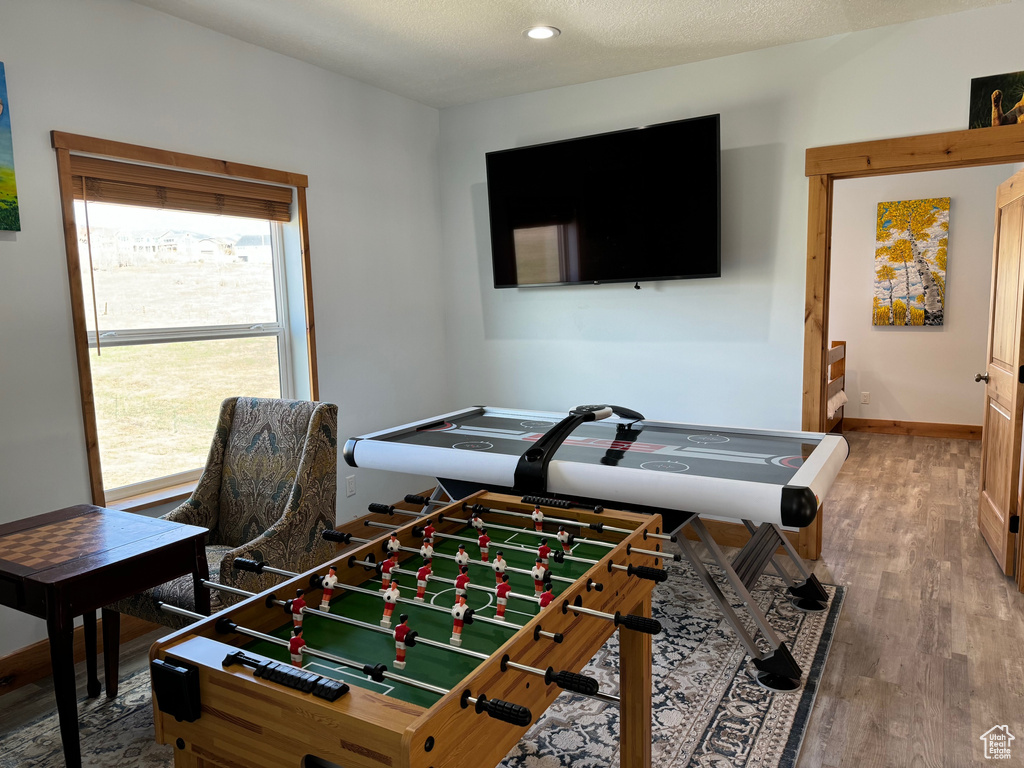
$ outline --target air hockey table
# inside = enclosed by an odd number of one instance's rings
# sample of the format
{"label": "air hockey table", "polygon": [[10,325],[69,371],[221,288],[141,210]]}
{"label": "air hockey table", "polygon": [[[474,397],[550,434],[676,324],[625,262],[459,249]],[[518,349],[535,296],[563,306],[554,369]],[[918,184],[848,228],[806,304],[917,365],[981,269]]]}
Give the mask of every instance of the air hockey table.
{"label": "air hockey table", "polygon": [[[555,504],[594,504],[662,514],[668,531],[693,530],[753,618],[756,628],[772,647],[780,678],[800,679],[799,668],[749,592],[770,565],[788,584],[792,603],[802,610],[826,610],[828,596],[816,577],[809,572],[781,528],[799,529],[811,524],[850,451],[844,437],[820,433],[739,429],[647,420],[637,412],[617,406],[579,406],[567,414],[480,406],[460,410],[348,439],[342,455],[350,466],[432,476],[450,499],[460,498],[478,490],[518,493]],[[693,543],[678,535],[679,546],[754,659],[760,658],[756,641],[704,565]],[[730,562],[700,518],[714,518],[742,522],[752,537]],[[794,577],[775,553],[783,547],[798,572]]]}

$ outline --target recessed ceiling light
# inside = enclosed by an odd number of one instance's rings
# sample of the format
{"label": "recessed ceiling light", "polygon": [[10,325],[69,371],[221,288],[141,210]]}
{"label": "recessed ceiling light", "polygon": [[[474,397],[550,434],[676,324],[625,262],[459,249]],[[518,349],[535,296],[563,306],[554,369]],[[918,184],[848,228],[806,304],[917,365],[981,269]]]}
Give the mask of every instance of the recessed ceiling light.
{"label": "recessed ceiling light", "polygon": [[557,36],[560,34],[560,30],[554,27],[548,26],[537,26],[527,29],[524,33],[528,38],[540,40],[552,38]]}

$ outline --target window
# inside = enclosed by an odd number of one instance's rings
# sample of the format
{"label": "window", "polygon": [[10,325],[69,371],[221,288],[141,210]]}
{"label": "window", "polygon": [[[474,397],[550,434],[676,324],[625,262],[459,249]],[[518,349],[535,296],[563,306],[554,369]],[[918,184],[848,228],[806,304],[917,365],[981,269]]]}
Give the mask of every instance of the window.
{"label": "window", "polygon": [[[293,188],[163,168],[152,164],[114,162],[84,154],[62,154],[60,144],[98,141],[54,133],[65,212],[65,232],[75,232],[67,248],[94,503],[103,504],[196,480],[205,463],[221,400],[228,396],[316,397],[307,261],[302,260],[304,237],[304,189],[296,184],[299,210],[293,210]],[[133,162],[140,150],[164,157],[157,151],[120,144]],[[277,172],[242,167],[262,179]],[[104,142],[102,154],[110,156],[110,142]],[[182,155],[172,157],[180,168]]]}

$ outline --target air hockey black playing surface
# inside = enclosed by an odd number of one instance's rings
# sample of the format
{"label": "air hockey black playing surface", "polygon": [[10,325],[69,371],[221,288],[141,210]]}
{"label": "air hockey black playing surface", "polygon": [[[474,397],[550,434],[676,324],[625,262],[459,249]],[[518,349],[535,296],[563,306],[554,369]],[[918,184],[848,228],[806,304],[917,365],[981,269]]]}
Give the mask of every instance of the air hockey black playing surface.
{"label": "air hockey black playing surface", "polygon": [[[578,463],[625,467],[657,472],[684,473],[725,479],[786,485],[821,441],[809,437],[796,438],[723,429],[711,430],[683,425],[613,423],[601,421],[581,424],[555,453],[555,458]],[[532,418],[527,414],[503,414],[481,411],[426,424],[385,438],[392,442],[476,452],[485,451],[518,457],[526,450],[526,445],[539,441],[558,421]]]}

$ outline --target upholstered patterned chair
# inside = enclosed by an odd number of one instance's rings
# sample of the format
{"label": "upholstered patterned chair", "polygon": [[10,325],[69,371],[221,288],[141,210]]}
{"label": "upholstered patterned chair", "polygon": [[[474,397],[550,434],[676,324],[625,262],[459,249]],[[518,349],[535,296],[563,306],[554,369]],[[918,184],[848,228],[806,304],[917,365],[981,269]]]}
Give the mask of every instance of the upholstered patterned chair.
{"label": "upholstered patterned chair", "polygon": [[[270,574],[259,575],[235,570],[231,565],[237,556],[265,561],[276,567],[296,571],[306,570],[328,559],[334,548],[320,538],[323,530],[334,526],[337,480],[337,405],[317,402],[236,397],[226,399],[221,406],[217,428],[203,473],[191,497],[163,518],[208,528],[207,555],[211,581],[255,592],[272,586],[281,579]],[[157,600],[189,610],[195,609],[192,578],[188,575],[113,605],[114,610],[176,628],[190,621],[158,610]],[[213,610],[240,599],[226,592],[215,592],[211,597]]]}

